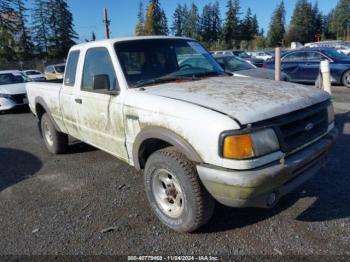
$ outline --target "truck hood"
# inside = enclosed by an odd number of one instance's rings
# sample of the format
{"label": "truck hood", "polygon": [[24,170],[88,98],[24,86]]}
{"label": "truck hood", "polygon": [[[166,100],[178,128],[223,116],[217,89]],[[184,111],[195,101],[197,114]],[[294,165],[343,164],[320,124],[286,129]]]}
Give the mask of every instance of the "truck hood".
{"label": "truck hood", "polygon": [[211,109],[227,115],[235,119],[243,125],[260,121],[301,109],[329,99],[329,95],[325,92],[315,88],[291,83],[259,79],[235,77],[218,77],[197,81],[174,83],[170,83],[146,87],[144,92],[151,94],[187,102]]}
{"label": "truck hood", "polygon": [[25,84],[26,83],[18,83],[16,84],[0,85],[0,94],[8,94],[12,95],[17,94],[22,94],[26,93]]}

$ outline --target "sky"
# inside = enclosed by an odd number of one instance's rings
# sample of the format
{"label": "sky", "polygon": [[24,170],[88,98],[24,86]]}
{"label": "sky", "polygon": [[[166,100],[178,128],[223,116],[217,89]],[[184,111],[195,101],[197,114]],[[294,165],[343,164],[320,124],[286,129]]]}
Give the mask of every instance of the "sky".
{"label": "sky", "polygon": [[[104,39],[103,14],[103,10],[106,6],[108,10],[111,22],[110,31],[111,29],[111,37],[133,36],[134,30],[137,20],[138,7],[141,0],[67,0],[74,17],[75,29],[79,35],[78,43],[87,38],[91,38],[92,31],[96,34],[97,39]],[[251,7],[253,14],[257,15],[260,28],[262,28],[267,33],[272,13],[281,0],[240,0],[242,15],[246,12],[247,8]],[[200,13],[204,5],[214,1],[206,0],[160,0],[161,5],[167,15],[169,27],[171,25],[172,19],[172,15],[178,3],[190,5],[193,1],[198,6]],[[323,13],[327,13],[336,6],[338,0],[318,0],[319,8]],[[287,12],[286,15],[287,23],[289,23],[295,4],[296,0],[284,0]],[[227,0],[219,0],[222,18],[224,18],[226,10],[226,4]],[[149,0],[143,0],[145,7]],[[28,0],[30,7],[33,0]],[[309,0],[314,4],[317,0]]]}

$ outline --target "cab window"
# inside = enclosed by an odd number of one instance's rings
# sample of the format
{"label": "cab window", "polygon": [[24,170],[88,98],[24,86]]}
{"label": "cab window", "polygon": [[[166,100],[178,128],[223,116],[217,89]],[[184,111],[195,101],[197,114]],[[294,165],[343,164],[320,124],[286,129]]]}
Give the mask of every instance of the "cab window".
{"label": "cab window", "polygon": [[79,57],[80,51],[72,51],[69,55],[67,63],[67,66],[65,75],[64,84],[67,86],[74,86],[75,83],[77,66]]}
{"label": "cab window", "polygon": [[[83,73],[82,85],[81,90],[94,91],[96,92],[105,90],[119,90],[119,86],[117,80],[116,74],[112,63],[111,58],[107,49],[103,47],[96,48],[91,48],[86,52]],[[97,82],[101,83],[98,85],[94,84]]]}

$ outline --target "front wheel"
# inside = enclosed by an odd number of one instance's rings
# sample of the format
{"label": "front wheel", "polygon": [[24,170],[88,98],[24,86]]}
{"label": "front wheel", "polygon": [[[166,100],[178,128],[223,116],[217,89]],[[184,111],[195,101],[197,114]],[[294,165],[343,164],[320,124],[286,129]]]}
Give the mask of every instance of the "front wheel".
{"label": "front wheel", "polygon": [[145,190],[152,209],[158,218],[167,226],[179,232],[192,232],[208,222],[212,216],[215,204],[214,200],[201,183],[196,171],[195,165],[182,154],[173,147],[169,147],[155,152],[149,158],[146,163],[144,179],[145,179]]}
{"label": "front wheel", "polygon": [[350,88],[350,70],[346,71],[348,72],[345,72],[342,78],[342,83],[345,87]]}
{"label": "front wheel", "polygon": [[52,122],[47,113],[46,113],[41,117],[40,126],[40,130],[46,146],[49,151],[54,154],[58,154],[63,153],[65,152],[68,146],[68,136],[56,130],[56,129]]}

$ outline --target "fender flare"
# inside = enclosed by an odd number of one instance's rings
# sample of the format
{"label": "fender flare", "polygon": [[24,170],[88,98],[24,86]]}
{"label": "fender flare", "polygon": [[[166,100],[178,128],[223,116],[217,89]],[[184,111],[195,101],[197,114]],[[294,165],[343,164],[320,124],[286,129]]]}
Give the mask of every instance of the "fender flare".
{"label": "fender flare", "polygon": [[167,142],[175,147],[181,152],[189,159],[194,162],[198,163],[203,162],[200,156],[190,144],[183,138],[179,135],[172,131],[166,128],[160,127],[147,127],[142,129],[140,133],[136,136],[133,146],[132,154],[133,158],[134,166],[137,170],[141,170],[141,166],[139,156],[139,151],[141,147],[142,143],[148,139],[158,139]]}
{"label": "fender flare", "polygon": [[36,113],[37,108],[37,104],[38,105],[42,106],[50,119],[53,124],[55,128],[58,132],[62,132],[58,126],[56,122],[53,118],[49,109],[49,108],[46,103],[42,97],[39,97],[35,98],[35,113],[38,119],[40,124],[40,120],[37,111]]}

